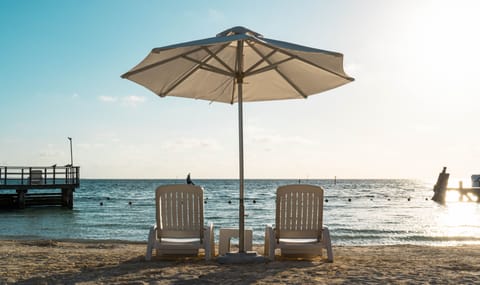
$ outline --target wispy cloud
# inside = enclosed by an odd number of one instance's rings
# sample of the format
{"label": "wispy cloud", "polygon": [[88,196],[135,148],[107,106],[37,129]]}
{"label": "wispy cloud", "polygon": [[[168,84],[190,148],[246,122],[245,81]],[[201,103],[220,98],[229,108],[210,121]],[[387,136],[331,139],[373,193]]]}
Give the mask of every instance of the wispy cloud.
{"label": "wispy cloud", "polygon": [[270,134],[272,135],[265,135],[259,136],[254,138],[253,141],[262,143],[275,144],[286,144],[299,145],[303,145],[312,144],[312,141],[308,139],[298,136],[286,136],[276,135]]}
{"label": "wispy cloud", "polygon": [[132,95],[122,98],[122,102],[123,102],[128,105],[132,106],[136,106],[145,102],[146,100],[146,98],[142,96],[139,96]]}
{"label": "wispy cloud", "polygon": [[107,96],[101,95],[103,96],[99,96],[98,98],[100,101],[109,103],[116,102],[117,100],[117,98],[111,96]]}
{"label": "wispy cloud", "polygon": [[273,144],[278,145],[282,144],[293,145],[308,145],[314,143],[309,139],[296,135],[291,136],[276,134],[270,132],[262,128],[254,127],[249,127],[247,135],[250,139],[250,141],[256,144]]}
{"label": "wispy cloud", "polygon": [[134,107],[147,101],[146,97],[142,96],[138,96],[134,95],[119,97],[109,96],[103,95],[98,97],[98,100],[105,103],[121,103],[121,104]]}
{"label": "wispy cloud", "polygon": [[170,141],[164,142],[161,146],[165,149],[172,151],[184,150],[205,149],[216,149],[220,148],[220,144],[216,140],[212,139],[194,138],[177,138]]}

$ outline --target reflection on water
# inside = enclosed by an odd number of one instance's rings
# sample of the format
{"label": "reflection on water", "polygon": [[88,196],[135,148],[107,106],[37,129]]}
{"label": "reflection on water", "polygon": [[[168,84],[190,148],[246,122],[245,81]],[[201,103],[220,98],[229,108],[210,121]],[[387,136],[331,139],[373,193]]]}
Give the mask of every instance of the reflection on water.
{"label": "reflection on water", "polygon": [[458,198],[456,202],[448,202],[445,206],[441,206],[434,220],[437,226],[437,227],[431,234],[449,238],[453,241],[457,240],[469,241],[472,243],[478,243],[477,239],[470,240],[470,237],[480,237],[480,205],[477,203],[458,202]]}
{"label": "reflection on water", "polygon": [[[404,244],[431,244],[440,245],[466,243],[480,243],[480,203],[459,203],[457,199],[444,205],[440,205],[430,200],[433,193],[431,184],[414,180],[338,180],[335,185],[332,180],[310,180],[301,182],[319,185],[325,188],[324,222],[330,229],[334,245]],[[136,241],[146,241],[149,228],[155,221],[154,188],[161,184],[184,183],[184,180],[82,180],[81,185],[74,194],[74,210],[51,207],[0,212],[0,238],[91,239],[114,239]],[[265,224],[274,224],[275,210],[275,190],[280,185],[299,183],[295,180],[248,180],[245,185],[246,227],[253,227],[255,243],[263,243]],[[218,240],[218,228],[223,227],[238,227],[238,180],[199,180],[195,183],[205,189],[205,221],[214,223]]]}

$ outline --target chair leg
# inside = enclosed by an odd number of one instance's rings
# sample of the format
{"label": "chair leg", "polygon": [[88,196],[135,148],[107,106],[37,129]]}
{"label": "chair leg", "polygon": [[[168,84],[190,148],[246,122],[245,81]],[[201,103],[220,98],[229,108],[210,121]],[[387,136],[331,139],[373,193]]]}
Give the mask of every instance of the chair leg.
{"label": "chair leg", "polygon": [[272,261],[275,259],[275,240],[274,231],[272,227],[273,226],[267,226],[265,232],[265,255],[269,257],[267,258]]}
{"label": "chair leg", "polygon": [[215,256],[215,241],[214,230],[214,226],[212,222],[210,225],[210,249],[211,247],[210,254],[210,259],[213,259]]}
{"label": "chair leg", "polygon": [[268,257],[269,255],[269,251],[270,245],[269,247],[270,241],[268,234],[268,225],[265,229],[265,233],[264,248],[264,256]]}
{"label": "chair leg", "polygon": [[333,262],[333,252],[332,248],[330,235],[329,230],[327,227],[324,227],[323,230],[323,236],[324,242],[327,252],[328,263],[329,262]]}
{"label": "chair leg", "polygon": [[147,248],[146,253],[145,259],[146,261],[150,261],[152,256],[153,244],[154,246],[155,240],[155,232],[156,227],[154,226],[152,226],[149,233]]}

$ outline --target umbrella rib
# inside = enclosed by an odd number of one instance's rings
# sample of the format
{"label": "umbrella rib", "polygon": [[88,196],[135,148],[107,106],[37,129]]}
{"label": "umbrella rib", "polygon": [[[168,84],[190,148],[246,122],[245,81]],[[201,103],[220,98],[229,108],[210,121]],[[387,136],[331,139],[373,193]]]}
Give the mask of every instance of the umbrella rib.
{"label": "umbrella rib", "polygon": [[[163,97],[167,95],[171,91],[184,81],[192,74],[197,70],[199,69],[203,69],[208,70],[208,69],[203,68],[199,65],[197,65],[197,66],[188,72],[183,75],[182,76],[181,78],[177,79],[174,84],[167,89],[161,96]],[[229,80],[231,76],[231,74],[225,74],[228,75],[228,79],[226,80],[215,89],[216,90],[220,89],[222,85],[225,85]],[[220,95],[216,97],[218,98],[219,96],[220,98],[223,93],[224,92],[220,92]],[[216,100],[214,99],[213,99],[212,102]],[[224,87],[226,88],[228,86]]]}
{"label": "umbrella rib", "polygon": [[[314,66],[327,72],[335,75],[350,81],[353,81],[354,79],[350,77],[340,74],[334,71],[328,69],[317,64],[300,57],[296,55],[290,53],[284,50],[277,50],[280,52],[293,58],[310,65]],[[269,44],[266,42],[265,41],[264,45],[271,48],[274,48],[274,45],[273,47]]]}
{"label": "umbrella rib", "polygon": [[294,88],[302,97],[306,99],[308,97],[303,91],[299,89],[299,87],[286,77],[283,73],[278,70],[278,68],[273,69],[288,83],[290,84],[290,86]]}
{"label": "umbrella rib", "polygon": [[292,57],[288,58],[277,62],[275,63],[271,63],[266,60],[269,64],[268,66],[255,70],[245,75],[246,76],[250,76],[268,71],[274,69],[276,69],[279,65],[284,63],[293,59]]}
{"label": "umbrella rib", "polygon": [[193,62],[197,64],[197,66],[196,66],[189,71],[185,73],[175,81],[173,85],[168,88],[161,96],[165,96],[171,91],[184,81],[192,74],[199,69],[203,69],[212,72],[223,74],[227,76],[231,76],[232,75],[228,73],[223,70],[217,68],[206,63],[206,61],[210,60],[212,57],[216,58],[216,54],[226,48],[229,45],[225,45],[222,47],[215,53],[212,52],[206,48],[204,48],[210,56],[206,56],[203,60],[199,60],[191,58],[187,55],[181,56],[185,59]]}
{"label": "umbrella rib", "polygon": [[[276,52],[280,52],[278,48],[272,48],[272,52],[265,56],[255,47],[252,45],[249,46],[262,58],[262,62],[264,61],[268,63],[268,66],[252,71],[253,67],[254,66],[250,67],[246,73],[246,76],[249,76],[268,71],[274,69],[279,65],[291,60],[295,58],[294,57],[290,55],[291,56],[287,58],[282,60],[275,63],[270,62],[268,58]],[[257,63],[254,65],[258,65],[258,61]]]}
{"label": "umbrella rib", "polygon": [[202,50],[202,47],[199,47],[199,48],[183,53],[167,59],[157,62],[150,64],[135,70],[130,71],[126,73],[121,76],[123,78],[127,78],[130,76],[149,69],[163,64],[177,59],[186,55]]}
{"label": "umbrella rib", "polygon": [[[222,91],[218,93],[220,94],[219,95],[213,99],[210,100],[210,104],[214,102],[224,94],[224,91],[227,87],[228,89],[228,82],[229,82],[231,78],[227,78],[225,81],[220,84],[219,85],[218,87],[213,90],[214,93],[217,89],[218,90],[224,86]],[[235,89],[235,84],[233,84],[233,88]],[[233,104],[231,101],[230,104]]]}
{"label": "umbrella rib", "polygon": [[[250,74],[247,75],[252,75],[256,74],[270,70],[275,70],[289,85],[299,93],[302,97],[307,98],[307,96],[303,91],[299,89],[299,87],[286,77],[283,73],[279,71],[277,67],[281,64],[291,60],[295,57],[291,55],[287,55],[291,57],[288,58],[273,64],[270,62],[268,58],[265,58],[265,60],[269,65],[268,67],[262,68],[250,73]],[[260,51],[256,48],[252,46],[251,47],[256,53],[262,57],[264,57],[263,56]],[[278,49],[274,48],[271,49],[278,51]]]}
{"label": "umbrella rib", "polygon": [[[192,62],[198,64],[198,68],[204,69],[204,70],[212,72],[217,73],[228,76],[232,76],[232,73],[230,73],[227,71],[223,70],[219,68],[206,63],[204,61],[191,58],[187,56],[184,56],[183,58]],[[211,59],[212,57],[211,55],[207,60]]]}
{"label": "umbrella rib", "polygon": [[234,100],[235,88],[236,90],[235,85],[235,78],[232,78],[233,80],[231,97],[230,104],[233,104],[234,102]]}
{"label": "umbrella rib", "polygon": [[196,71],[201,68],[199,65],[195,66],[195,67],[188,71],[178,78],[177,79],[166,91],[161,94],[158,94],[162,97],[166,96],[175,88],[184,81],[192,74]]}
{"label": "umbrella rib", "polygon": [[247,74],[250,72],[262,63],[267,61],[267,59],[273,55],[273,54],[278,50],[274,49],[269,53],[267,55],[263,55],[256,49],[255,49],[253,45],[252,46],[248,40],[247,43],[250,47],[251,48],[256,51],[256,53],[260,55],[261,59],[254,64],[245,71],[245,74]]}
{"label": "umbrella rib", "polygon": [[232,73],[230,74],[234,74],[234,70],[229,67],[224,61],[217,57],[217,54],[221,51],[225,49],[230,44],[226,44],[215,53],[214,53],[209,49],[205,47],[204,50],[208,53],[222,65],[229,71]]}

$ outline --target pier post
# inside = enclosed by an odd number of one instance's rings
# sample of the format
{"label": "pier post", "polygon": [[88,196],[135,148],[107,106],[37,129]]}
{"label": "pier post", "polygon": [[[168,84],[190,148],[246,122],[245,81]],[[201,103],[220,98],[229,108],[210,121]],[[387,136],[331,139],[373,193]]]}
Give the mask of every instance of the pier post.
{"label": "pier post", "polygon": [[24,209],[26,205],[25,198],[26,195],[25,195],[27,191],[23,190],[18,190],[16,191],[18,195],[17,206],[20,209]]}
{"label": "pier post", "polygon": [[62,188],[62,206],[71,209],[73,209],[73,189],[71,188]]}
{"label": "pier post", "polygon": [[435,202],[441,203],[445,203],[445,199],[447,188],[449,176],[449,173],[446,173],[446,167],[444,167],[442,172],[439,175],[436,183],[433,190],[434,194],[432,198]]}

